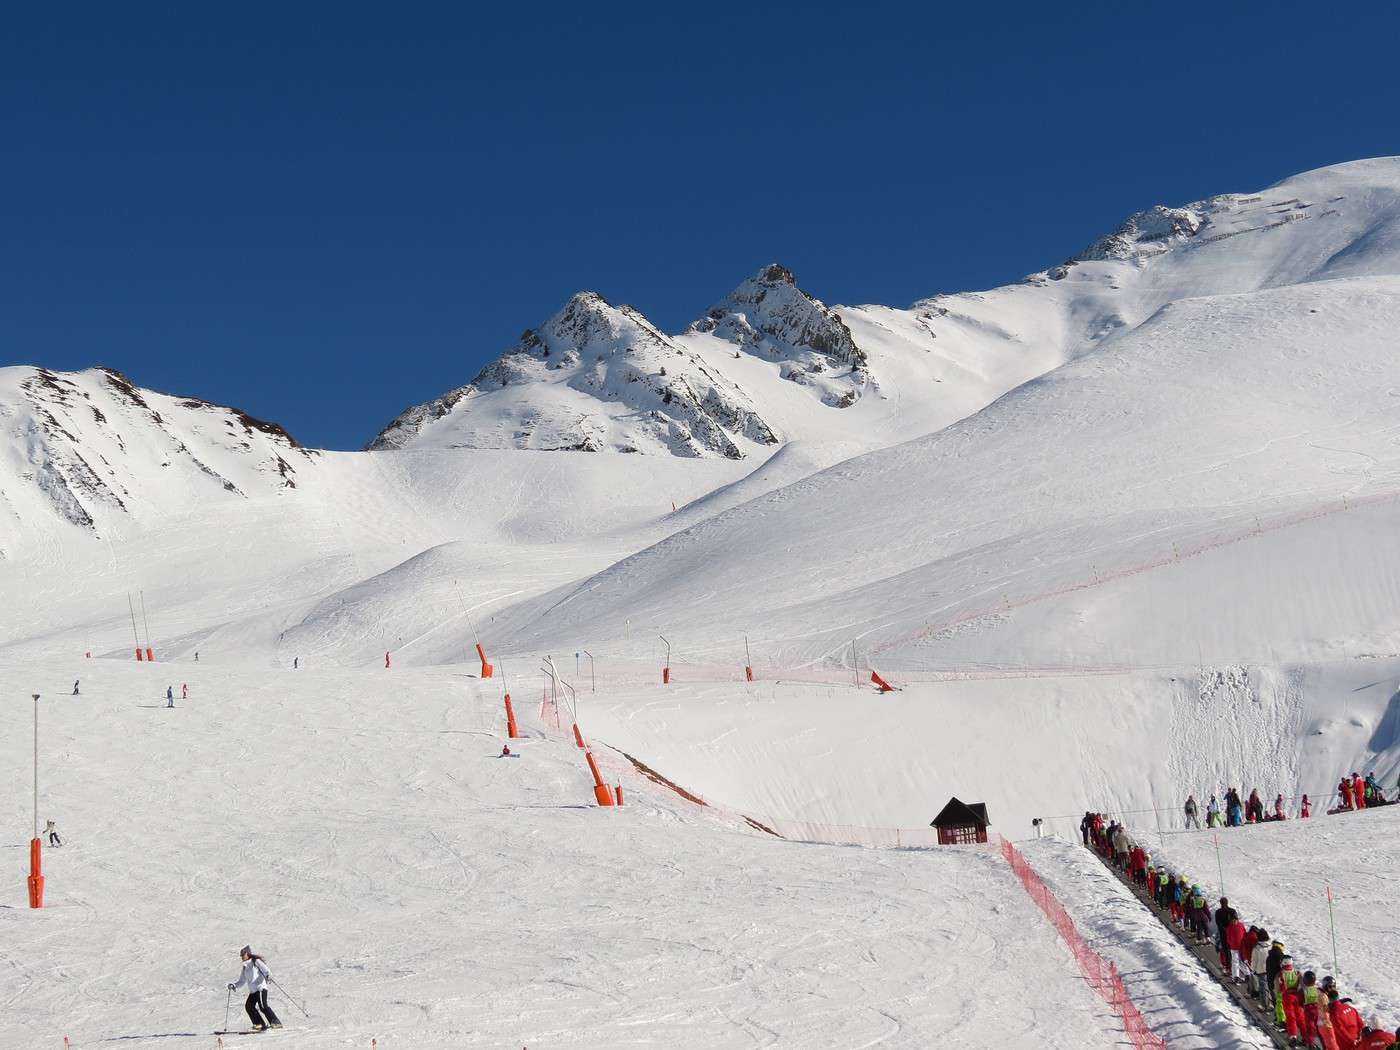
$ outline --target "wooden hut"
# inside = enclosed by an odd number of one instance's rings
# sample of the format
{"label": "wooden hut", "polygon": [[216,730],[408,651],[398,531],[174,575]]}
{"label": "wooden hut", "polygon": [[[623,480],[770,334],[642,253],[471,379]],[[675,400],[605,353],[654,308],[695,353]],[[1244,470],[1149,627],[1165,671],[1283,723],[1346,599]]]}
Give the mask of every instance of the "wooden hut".
{"label": "wooden hut", "polygon": [[987,829],[990,823],[985,803],[965,804],[954,796],[930,824],[937,829],[939,845],[946,845],[982,843],[987,842]]}

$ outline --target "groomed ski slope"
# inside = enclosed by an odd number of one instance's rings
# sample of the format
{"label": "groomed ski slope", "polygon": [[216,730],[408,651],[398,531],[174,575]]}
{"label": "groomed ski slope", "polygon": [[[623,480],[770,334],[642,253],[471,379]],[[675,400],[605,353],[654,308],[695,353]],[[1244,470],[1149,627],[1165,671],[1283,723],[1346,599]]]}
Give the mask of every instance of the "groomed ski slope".
{"label": "groomed ski slope", "polygon": [[[80,660],[0,666],[0,766],[9,772],[0,812],[10,875],[0,887],[0,1048],[59,1047],[210,1048],[244,942],[267,957],[275,977],[312,1012],[309,1022],[278,993],[274,1007],[295,1033],[225,1038],[225,1046],[284,1045],[302,1048],[471,1046],[571,1050],[593,1047],[742,1048],[1113,1047],[1108,1011],[1075,975],[1073,961],[994,852],[870,851],[780,841],[658,789],[605,749],[599,758],[628,796],[624,809],[598,810],[580,754],[569,741],[532,734],[504,759],[500,692],[457,669],[304,671]],[[41,821],[55,818],[66,845],[46,852],[46,908],[29,911],[24,889],[32,714],[29,692],[41,691]],[[192,697],[165,709],[164,687],[188,682]],[[82,696],[65,695],[81,673]]]}

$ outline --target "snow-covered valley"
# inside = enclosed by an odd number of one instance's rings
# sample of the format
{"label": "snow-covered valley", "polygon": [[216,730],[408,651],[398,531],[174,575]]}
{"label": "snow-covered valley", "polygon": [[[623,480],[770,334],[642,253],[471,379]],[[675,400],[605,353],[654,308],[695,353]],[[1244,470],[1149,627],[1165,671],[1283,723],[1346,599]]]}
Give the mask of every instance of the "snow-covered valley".
{"label": "snow-covered valley", "polygon": [[[1083,810],[1176,813],[1185,791],[1230,782],[1295,796],[1362,766],[1392,785],[1400,771],[1400,365],[1400,157],[1310,171],[1265,190],[1142,212],[1064,263],[1000,290],[933,296],[908,308],[826,305],[780,266],[765,267],[675,335],[594,293],[582,293],[467,384],[404,412],[358,453],[314,450],[243,412],[132,387],[119,372],[0,368],[0,743],[12,876],[0,890],[1,1046],[211,1046],[239,945],[253,940],[310,1002],[296,1046],[738,1047],[1112,1046],[1113,1023],[994,851],[860,848],[833,843],[910,844],[951,796],[987,802],[996,833],[1026,839],[1034,816],[1071,840]],[[574,693],[579,721],[629,802],[599,811],[579,751],[537,713],[550,656]],[[32,701],[41,693],[41,819],[56,818],[70,843],[48,854],[48,908],[24,908]],[[1206,991],[1171,1016],[1170,1046],[1230,1045]],[[519,759],[501,759],[504,688],[526,715]],[[1318,865],[1331,824],[1272,833]],[[1033,856],[1072,894],[1078,862],[1045,846]],[[624,752],[712,804],[702,809],[636,772]],[[1363,869],[1366,898],[1393,909],[1400,897]],[[1400,1004],[1400,990],[1373,983],[1378,1009]],[[479,639],[498,675],[477,679]],[[164,710],[166,685],[191,696]],[[156,664],[131,659],[150,640]],[[898,688],[877,694],[872,669]]]}

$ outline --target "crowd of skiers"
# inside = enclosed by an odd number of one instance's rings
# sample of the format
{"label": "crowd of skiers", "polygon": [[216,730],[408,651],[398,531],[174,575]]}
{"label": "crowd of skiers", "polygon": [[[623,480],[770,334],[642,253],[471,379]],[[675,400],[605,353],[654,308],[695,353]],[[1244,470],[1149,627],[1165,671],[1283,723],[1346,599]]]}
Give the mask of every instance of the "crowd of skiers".
{"label": "crowd of skiers", "polygon": [[1328,1050],[1380,1050],[1397,1045],[1400,1033],[1383,1027],[1377,1018],[1366,1023],[1350,999],[1342,996],[1332,976],[1317,977],[1313,970],[1299,972],[1281,940],[1274,940],[1266,929],[1246,925],[1224,896],[1214,909],[1200,887],[1186,875],[1155,863],[1145,848],[1130,837],[1125,826],[1100,814],[1086,813],[1080,824],[1084,844],[1098,852],[1106,862],[1124,872],[1160,908],[1163,918],[1202,944],[1212,944],[1218,954],[1222,979],[1244,986],[1265,1011],[1271,1011],[1277,1027],[1288,1034],[1291,1045]]}
{"label": "crowd of skiers", "polygon": [[[1256,787],[1245,800],[1238,789],[1232,787],[1226,791],[1223,804],[1212,794],[1205,808],[1204,828],[1233,827],[1288,819],[1284,796],[1279,793],[1268,810]],[[1328,813],[1346,812],[1400,803],[1400,779],[1396,780],[1397,797],[1393,800],[1387,798],[1373,771],[1364,778],[1356,772],[1342,778],[1336,789],[1340,804]],[[1189,830],[1202,828],[1202,814],[1194,795],[1189,795],[1184,804],[1185,827]],[[1298,816],[1304,819],[1311,817],[1313,804],[1307,793],[1301,796]]]}

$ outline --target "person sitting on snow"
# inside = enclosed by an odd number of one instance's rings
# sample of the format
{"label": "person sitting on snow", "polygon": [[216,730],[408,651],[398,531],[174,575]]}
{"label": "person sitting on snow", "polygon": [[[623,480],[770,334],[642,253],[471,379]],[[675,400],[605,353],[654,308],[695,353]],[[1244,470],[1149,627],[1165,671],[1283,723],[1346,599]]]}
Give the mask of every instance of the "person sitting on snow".
{"label": "person sitting on snow", "polygon": [[1386,804],[1381,788],[1375,778],[1374,770],[1368,773],[1364,783],[1365,795],[1368,805],[1382,805]]}

